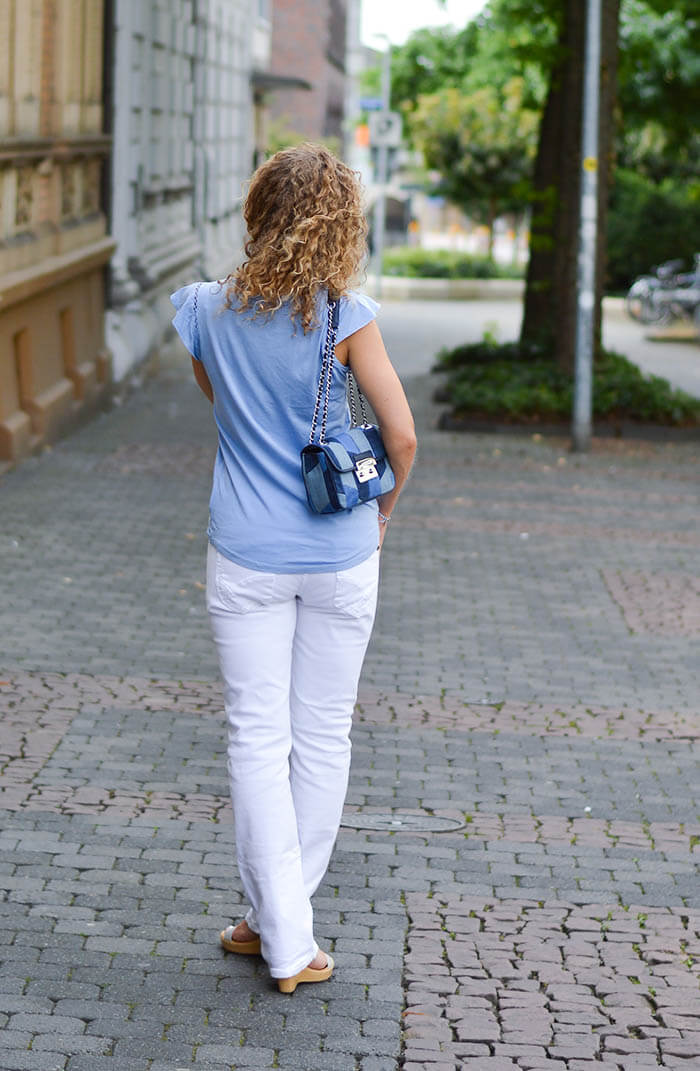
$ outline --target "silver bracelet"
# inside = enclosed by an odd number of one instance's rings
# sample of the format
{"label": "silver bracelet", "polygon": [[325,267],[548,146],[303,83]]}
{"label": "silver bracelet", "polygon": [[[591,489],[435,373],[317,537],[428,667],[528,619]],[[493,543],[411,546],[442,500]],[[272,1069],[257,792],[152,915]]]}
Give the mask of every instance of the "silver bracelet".
{"label": "silver bracelet", "polygon": [[385,515],[378,509],[378,517],[379,521],[385,525],[388,524],[391,518],[390,515]]}

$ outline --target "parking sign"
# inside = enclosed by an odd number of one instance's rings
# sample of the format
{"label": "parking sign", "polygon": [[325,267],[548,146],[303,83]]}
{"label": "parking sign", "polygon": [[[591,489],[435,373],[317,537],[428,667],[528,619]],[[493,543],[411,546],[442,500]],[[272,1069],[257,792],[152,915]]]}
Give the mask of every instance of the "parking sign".
{"label": "parking sign", "polygon": [[376,111],[369,114],[370,145],[374,147],[396,148],[400,146],[402,130],[402,120],[399,112],[389,111]]}

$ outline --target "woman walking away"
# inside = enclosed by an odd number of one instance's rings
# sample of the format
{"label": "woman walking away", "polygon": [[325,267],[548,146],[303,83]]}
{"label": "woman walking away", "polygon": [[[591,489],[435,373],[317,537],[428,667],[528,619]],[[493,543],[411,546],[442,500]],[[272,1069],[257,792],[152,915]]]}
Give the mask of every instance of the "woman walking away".
{"label": "woman walking away", "polygon": [[[298,983],[327,980],[334,961],[315,944],[311,898],[325,874],[339,827],[348,780],[351,720],[361,668],[375,615],[379,554],[389,519],[413,460],[416,445],[412,415],[375,323],[378,304],[348,288],[365,254],[366,226],[356,174],[323,147],[307,144],[279,152],[255,171],[245,204],[247,261],[222,283],[194,283],[173,294],[176,328],[192,356],[195,379],[212,404],[218,435],[208,533],[207,602],[223,680],[228,728],[228,766],[236,832],[237,861],[249,908],[244,920],[221,932],[223,948],[243,954],[262,954],[281,992],[293,992]],[[338,303],[338,332],[332,364],[326,435],[330,439],[350,427],[345,387],[349,368],[375,412],[396,481],[393,491],[349,510],[322,515],[309,508],[300,466],[300,450],[307,444],[316,399],[329,303]]]}

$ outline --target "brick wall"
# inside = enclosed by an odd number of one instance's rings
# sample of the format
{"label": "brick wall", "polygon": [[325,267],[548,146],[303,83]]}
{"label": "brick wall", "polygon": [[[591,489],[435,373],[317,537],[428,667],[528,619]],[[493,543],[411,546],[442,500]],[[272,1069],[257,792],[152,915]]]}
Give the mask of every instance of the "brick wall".
{"label": "brick wall", "polygon": [[300,77],[311,83],[312,90],[288,90],[271,93],[269,99],[269,116],[291,130],[313,140],[335,138],[342,142],[344,78],[345,28],[346,0],[275,0],[273,7],[271,55],[271,71],[278,75]]}

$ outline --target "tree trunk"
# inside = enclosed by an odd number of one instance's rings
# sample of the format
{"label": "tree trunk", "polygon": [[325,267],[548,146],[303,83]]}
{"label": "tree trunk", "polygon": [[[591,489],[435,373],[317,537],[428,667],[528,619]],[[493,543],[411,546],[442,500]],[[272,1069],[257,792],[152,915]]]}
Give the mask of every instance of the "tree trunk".
{"label": "tree trunk", "polygon": [[[581,132],[586,9],[586,0],[565,0],[555,62],[541,124],[535,168],[530,248],[521,343],[540,345],[553,354],[559,367],[573,374],[575,351],[580,184],[581,174]],[[612,135],[612,114],[615,86],[619,0],[604,0],[601,75],[599,209],[596,303],[596,350],[600,345],[600,315],[605,257],[605,223]]]}
{"label": "tree trunk", "polygon": [[560,70],[556,67],[551,74],[549,89],[541,121],[534,171],[528,261],[521,343],[541,345],[548,350],[554,345],[553,289],[554,271],[555,224],[557,212],[558,167],[557,150],[563,103],[560,85]]}
{"label": "tree trunk", "polygon": [[564,370],[573,371],[575,331],[577,248],[580,182],[581,109],[586,0],[566,0],[557,45],[557,60],[553,69],[540,132],[535,172],[533,216],[531,234],[531,258],[528,268],[523,325],[521,341],[545,346]]}

